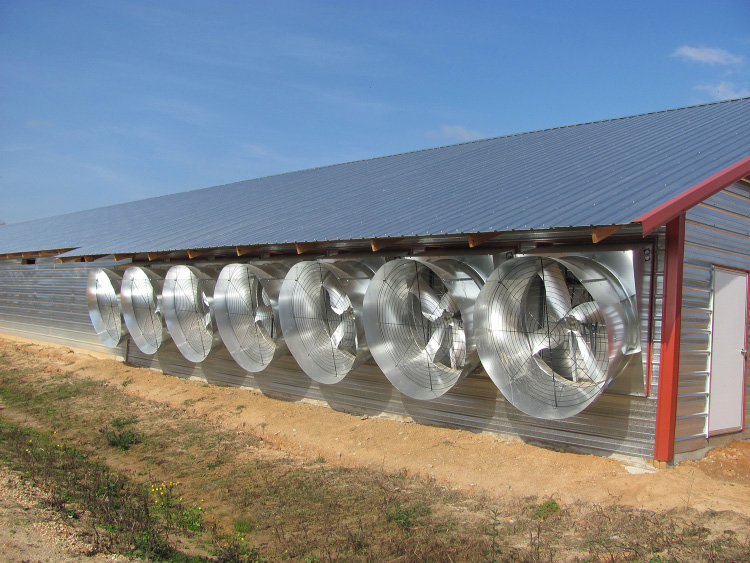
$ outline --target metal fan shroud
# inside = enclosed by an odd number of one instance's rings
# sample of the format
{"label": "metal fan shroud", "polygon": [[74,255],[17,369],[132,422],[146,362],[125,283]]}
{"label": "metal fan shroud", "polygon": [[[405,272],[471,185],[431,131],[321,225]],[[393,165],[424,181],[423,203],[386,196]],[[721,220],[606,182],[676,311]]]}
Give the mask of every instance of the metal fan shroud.
{"label": "metal fan shroud", "polygon": [[368,266],[356,261],[325,262],[320,260],[296,263],[286,275],[279,297],[279,315],[281,326],[288,348],[304,372],[318,383],[331,384],[339,382],[353,369],[370,357],[362,323],[362,302],[366,290],[374,273]]}
{"label": "metal fan shroud", "polygon": [[217,326],[222,339],[228,350],[237,363],[246,370],[252,372],[259,372],[266,368],[272,361],[288,351],[281,331],[278,310],[278,299],[284,277],[289,269],[286,265],[278,263],[260,265],[238,264],[229,264],[221,270],[214,293],[214,308]]}
{"label": "metal fan shroud", "polygon": [[407,259],[397,259],[387,263],[376,273],[364,299],[365,330],[373,357],[392,384],[404,394],[415,399],[432,399],[442,396],[479,363],[473,337],[473,317],[474,303],[482,284],[482,278],[465,263],[450,258],[432,262]]}
{"label": "metal fan shroud", "polygon": [[118,347],[126,333],[122,320],[120,301],[120,287],[122,279],[120,275],[111,270],[102,268],[97,268],[90,271],[88,275],[86,293],[87,307],[92,324],[97,334],[104,345],[111,348]]}
{"label": "metal fan shroud", "polygon": [[477,300],[475,318],[478,351],[483,365],[504,396],[521,411],[538,418],[559,419],[575,415],[592,403],[627,364],[632,354],[640,351],[639,328],[631,296],[616,275],[605,266],[588,258],[577,256],[554,258],[543,256],[522,256],[504,263],[488,279]]}
{"label": "metal fan shroud", "polygon": [[218,332],[215,327],[212,308],[213,294],[215,284],[214,271],[203,271],[191,266],[179,265],[169,269],[164,281],[162,293],[163,314],[169,331],[176,345],[185,358],[192,362],[201,362],[206,358],[213,347],[220,343]]}
{"label": "metal fan shroud", "polygon": [[121,301],[124,320],[133,340],[138,348],[145,354],[154,354],[165,341],[169,339],[169,334],[166,330],[162,313],[161,295],[164,279],[150,269],[132,266],[128,268],[123,275],[121,289]]}

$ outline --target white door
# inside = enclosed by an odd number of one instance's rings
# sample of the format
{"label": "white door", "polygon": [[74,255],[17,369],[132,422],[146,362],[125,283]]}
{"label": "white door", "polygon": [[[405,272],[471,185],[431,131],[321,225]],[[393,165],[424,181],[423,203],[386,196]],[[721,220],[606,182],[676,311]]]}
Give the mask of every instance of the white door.
{"label": "white door", "polygon": [[738,431],[742,429],[745,397],[745,351],[747,335],[748,273],[716,267],[714,271],[714,292],[713,317],[708,428],[709,435]]}

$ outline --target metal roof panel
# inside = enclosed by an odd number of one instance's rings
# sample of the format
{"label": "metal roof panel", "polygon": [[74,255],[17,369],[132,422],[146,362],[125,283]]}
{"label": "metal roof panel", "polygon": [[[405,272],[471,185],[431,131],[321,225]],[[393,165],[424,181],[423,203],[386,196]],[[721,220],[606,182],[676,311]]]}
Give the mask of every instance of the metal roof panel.
{"label": "metal roof panel", "polygon": [[714,174],[750,155],[750,98],[742,99],[500,137],[306,170],[147,199],[0,227],[0,253],[78,247],[71,255],[120,254],[229,246],[359,239],[554,228],[629,223]]}

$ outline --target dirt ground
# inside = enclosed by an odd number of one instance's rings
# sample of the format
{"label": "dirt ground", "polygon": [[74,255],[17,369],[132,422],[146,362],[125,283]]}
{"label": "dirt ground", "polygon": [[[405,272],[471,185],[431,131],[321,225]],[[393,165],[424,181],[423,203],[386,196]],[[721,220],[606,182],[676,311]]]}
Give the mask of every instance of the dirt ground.
{"label": "dirt ground", "polygon": [[12,472],[0,466],[0,561],[7,563],[35,563],[40,562],[71,563],[83,560],[91,563],[126,562],[129,558],[116,554],[92,554],[91,538],[85,529],[85,524],[68,522],[65,516],[54,510],[44,507],[45,494],[21,480]]}
{"label": "dirt ground", "polygon": [[84,377],[120,386],[129,394],[179,409],[235,432],[251,431],[261,436],[267,447],[312,460],[322,457],[330,464],[347,467],[373,466],[388,471],[403,471],[435,480],[438,484],[474,495],[484,494],[503,500],[534,496],[555,498],[564,503],[580,501],[609,505],[615,504],[656,511],[690,507],[697,510],[731,510],[750,517],[750,444],[740,441],[712,451],[701,461],[685,461],[665,470],[633,472],[632,464],[609,458],[550,450],[503,437],[376,418],[357,417],[320,406],[275,400],[253,390],[216,387],[200,381],[183,380],[153,370],[131,367],[112,360],[103,360],[65,348],[17,342],[0,338],[0,353],[16,356],[13,361],[40,363]]}

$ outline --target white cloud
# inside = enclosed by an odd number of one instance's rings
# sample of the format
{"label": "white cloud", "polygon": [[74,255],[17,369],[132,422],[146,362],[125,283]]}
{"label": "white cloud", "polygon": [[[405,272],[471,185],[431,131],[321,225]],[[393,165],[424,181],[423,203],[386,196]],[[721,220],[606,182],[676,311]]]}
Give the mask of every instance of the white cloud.
{"label": "white cloud", "polygon": [[27,120],[25,125],[29,128],[42,128],[51,127],[55,124],[49,121],[38,119]]}
{"label": "white cloud", "polygon": [[478,131],[469,129],[461,125],[444,125],[438,130],[427,131],[427,135],[432,138],[454,141],[469,141],[483,138],[485,136]]}
{"label": "white cloud", "polygon": [[721,48],[701,46],[697,47],[684,45],[673,51],[672,56],[680,58],[684,60],[705,63],[715,65],[731,65],[740,63],[744,60],[742,56],[733,54]]}
{"label": "white cloud", "polygon": [[716,84],[702,84],[695,87],[695,89],[706,92],[712,96],[716,100],[723,100],[741,98],[750,96],[750,89],[748,88],[739,87],[731,82],[724,81]]}

